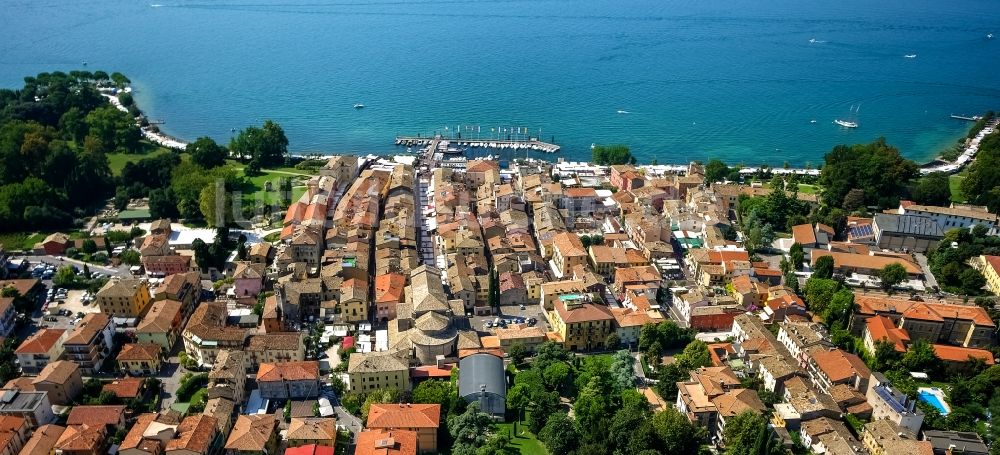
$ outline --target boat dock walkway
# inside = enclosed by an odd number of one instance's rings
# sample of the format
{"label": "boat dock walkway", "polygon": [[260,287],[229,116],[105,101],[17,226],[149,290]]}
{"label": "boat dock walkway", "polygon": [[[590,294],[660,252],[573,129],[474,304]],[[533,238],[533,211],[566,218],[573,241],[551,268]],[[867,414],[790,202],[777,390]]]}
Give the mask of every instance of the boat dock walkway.
{"label": "boat dock walkway", "polygon": [[951,113],[950,118],[954,119],[970,121],[974,121],[972,122],[978,121],[983,118],[980,116],[970,116],[972,117],[953,114],[952,115]]}
{"label": "boat dock walkway", "polygon": [[962,154],[954,162],[940,164],[928,167],[920,168],[919,172],[923,175],[929,174],[934,172],[955,173],[960,171],[974,160],[975,156],[978,151],[980,143],[986,136],[995,132],[1000,126],[1000,120],[993,120],[986,125],[975,137],[971,139]]}
{"label": "boat dock walkway", "polygon": [[560,146],[535,139],[515,140],[475,139],[444,138],[439,135],[431,137],[407,136],[397,136],[394,143],[399,146],[418,146],[435,145],[440,142],[446,142],[450,145],[454,145],[477,148],[498,149],[527,150],[532,150],[547,153],[555,153],[560,150]]}

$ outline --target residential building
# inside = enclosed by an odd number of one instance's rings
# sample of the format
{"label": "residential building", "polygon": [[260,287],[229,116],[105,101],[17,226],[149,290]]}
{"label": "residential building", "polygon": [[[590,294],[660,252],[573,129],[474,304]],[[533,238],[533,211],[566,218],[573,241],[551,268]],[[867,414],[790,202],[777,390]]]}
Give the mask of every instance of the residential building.
{"label": "residential building", "polygon": [[879,315],[889,318],[898,328],[905,329],[912,340],[920,339],[933,343],[939,342],[966,347],[984,348],[990,346],[996,327],[986,310],[978,306],[943,302],[924,302],[860,293],[855,293],[856,310],[850,323],[851,332],[857,336],[861,336],[868,318]]}
{"label": "residential building", "polygon": [[48,393],[43,391],[22,391],[14,389],[0,389],[0,416],[19,416],[25,418],[33,428],[35,427],[53,422],[55,420],[55,416],[52,410],[52,405],[48,397]]}
{"label": "residential building", "polygon": [[872,226],[876,244],[879,248],[900,251],[923,253],[937,246],[938,242],[944,237],[944,230],[941,225],[931,217],[911,215],[902,215],[883,213],[876,213]]}
{"label": "residential building", "polygon": [[22,342],[15,351],[22,373],[29,375],[38,373],[49,363],[54,360],[59,359],[63,352],[63,342],[68,336],[69,332],[63,329],[44,328],[31,335]]}
{"label": "residential building", "polygon": [[291,361],[275,363],[261,363],[256,376],[257,385],[263,398],[272,399],[291,399],[314,398],[319,396],[320,382],[319,365],[318,361]]}
{"label": "residential building", "polygon": [[108,453],[108,429],[104,426],[74,425],[67,425],[65,431],[63,431],[55,445],[55,453],[62,455],[104,455]]}
{"label": "residential building", "polygon": [[96,295],[95,303],[102,312],[109,315],[129,317],[141,317],[145,312],[152,300],[147,281],[143,279],[123,278],[113,278],[100,289]]}
{"label": "residential building", "polygon": [[145,379],[136,377],[125,377],[123,378],[115,379],[110,382],[104,383],[102,388],[102,392],[111,392],[123,402],[127,402],[131,400],[142,398],[142,395],[145,391]]}
{"label": "residential building", "polygon": [[578,235],[571,232],[562,232],[555,235],[552,239],[552,245],[553,249],[552,262],[554,265],[554,271],[558,277],[564,277],[577,265],[587,266],[588,255]]}
{"label": "residential building", "polygon": [[256,296],[263,290],[265,275],[265,264],[242,261],[236,263],[235,270],[232,277],[234,281],[234,290],[236,298],[241,300],[248,299],[256,301]]}
{"label": "residential building", "polygon": [[585,283],[581,280],[566,280],[560,281],[544,282],[540,284],[540,302],[546,311],[550,311],[554,309],[554,303],[563,297],[570,299],[575,299],[580,298],[587,292]]}
{"label": "residential building", "polygon": [[233,425],[234,415],[236,414],[237,406],[235,402],[228,398],[222,396],[218,396],[213,398],[209,398],[202,413],[204,415],[214,417],[216,421],[216,429],[218,433],[220,441],[225,442],[229,436]]}
{"label": "residential building", "polygon": [[50,455],[54,454],[56,444],[66,428],[62,426],[51,424],[46,424],[35,429],[31,436],[20,451],[20,455]]}
{"label": "residential building", "polygon": [[566,348],[573,351],[597,349],[603,346],[608,335],[615,332],[615,319],[609,308],[603,305],[574,300],[560,298],[554,305],[554,309],[546,314],[553,331],[559,334],[560,339]]}
{"label": "residential building", "polygon": [[862,275],[875,276],[887,265],[896,263],[902,265],[910,278],[917,278],[922,276],[923,272],[917,264],[900,256],[867,254],[829,251],[818,249],[810,251],[811,263],[814,267],[819,257],[828,256],[834,257],[834,272],[849,276],[856,273]]}
{"label": "residential building", "polygon": [[861,440],[870,455],[893,455],[897,454],[918,455],[933,455],[933,445],[928,441],[919,441],[913,432],[903,428],[888,420],[876,420],[864,425],[861,435]]}
{"label": "residential building", "polygon": [[275,415],[267,414],[257,415],[240,415],[237,419],[235,424],[224,447],[225,455],[256,455],[275,454],[278,446],[278,422]]}
{"label": "residential building", "polygon": [[508,352],[513,345],[518,344],[522,345],[528,352],[533,352],[536,347],[546,341],[546,337],[544,332],[541,328],[534,326],[528,326],[521,324],[516,324],[505,328],[499,328],[493,329],[500,347],[504,352]]}
{"label": "residential building", "polygon": [[153,343],[130,343],[123,346],[117,357],[118,368],[124,373],[134,376],[147,376],[159,374],[161,363],[161,353],[163,349],[160,345]]}
{"label": "residential building", "polygon": [[936,356],[941,360],[947,373],[954,374],[959,374],[968,373],[975,368],[970,364],[970,360],[975,360],[981,362],[987,366],[991,366],[995,364],[995,360],[993,354],[990,350],[947,345],[941,344],[932,344]]}
{"label": "residential building", "polygon": [[896,327],[892,320],[887,317],[880,315],[876,315],[867,319],[862,337],[864,347],[870,355],[874,355],[876,348],[876,343],[882,341],[891,343],[896,351],[901,353],[905,353],[910,342],[909,334],[906,330]]}
{"label": "residential building", "polygon": [[930,442],[932,446],[934,455],[988,455],[990,452],[988,447],[982,440],[977,433],[973,432],[950,431],[938,430],[926,430],[922,432],[922,440]]}
{"label": "residential building", "polygon": [[200,295],[202,290],[200,272],[195,271],[191,272],[171,275],[165,278],[161,284],[156,288],[155,293],[154,300],[173,300],[181,303],[185,317],[191,314],[195,308],[195,304],[200,301]]}
{"label": "residential building", "polygon": [[63,342],[64,351],[62,358],[76,363],[80,366],[82,374],[86,376],[92,375],[103,368],[105,360],[113,348],[114,325],[110,316],[104,313],[90,313],[85,316],[68,335]]}
{"label": "residential building", "polygon": [[801,444],[813,453],[835,455],[860,455],[864,454],[862,445],[853,435],[843,422],[826,417],[822,417],[802,422],[800,432]]}
{"label": "residential building", "polygon": [[324,445],[330,447],[335,447],[337,436],[337,430],[336,419],[332,418],[316,417],[292,417],[286,433],[287,445],[290,447],[294,447],[312,444]]}
{"label": "residential building", "polygon": [[948,207],[931,206],[906,203],[908,201],[902,201],[898,211],[900,215],[913,215],[930,218],[938,224],[943,231],[959,228],[966,229],[979,225],[983,225],[991,231],[995,231],[997,224],[998,216],[990,211],[987,206],[975,206],[963,204],[952,204]]}
{"label": "residential building", "polygon": [[163,349],[167,351],[172,349],[182,329],[183,317],[183,305],[180,301],[172,300],[157,300],[150,305],[149,309],[136,326],[135,332],[138,343],[151,343],[159,345]]}
{"label": "residential building", "polygon": [[897,389],[892,387],[891,383],[880,373],[874,371],[866,395],[867,402],[872,406],[872,421],[887,420],[915,434],[921,427],[924,417],[923,411],[916,407],[916,401]]}
{"label": "residential building", "polygon": [[504,272],[499,275],[499,303],[501,306],[516,305],[523,305],[528,303],[528,298],[527,289],[520,273],[512,272]]}
{"label": "residential building", "polygon": [[824,393],[829,393],[833,386],[837,384],[846,384],[857,390],[867,390],[871,371],[864,362],[858,356],[838,348],[830,349],[823,347],[812,347],[808,353],[808,363],[807,367],[810,378],[814,386]]}
{"label": "residential building", "polygon": [[260,242],[254,244],[249,248],[248,255],[248,260],[254,263],[271,264],[275,253],[275,249],[269,242]]}
{"label": "residential building", "polygon": [[413,431],[417,436],[417,452],[422,453],[436,453],[438,449],[437,436],[441,422],[441,406],[437,404],[373,404],[369,411],[366,428],[373,430],[383,430],[387,431],[398,430]]}
{"label": "residential building", "polygon": [[[631,308],[611,308],[610,310],[616,321],[615,330],[621,344],[631,347],[634,343],[638,343],[639,337],[642,327],[648,324],[663,322],[662,316],[659,312],[648,310],[642,310]],[[660,316],[655,318],[652,316]]]}
{"label": "residential building", "polygon": [[405,301],[405,296],[406,276],[399,273],[390,273],[381,275],[375,277],[375,292],[374,296],[376,311],[376,316],[378,319],[386,322],[396,318],[396,306]]}
{"label": "residential building", "polygon": [[209,302],[200,304],[190,318],[182,334],[186,353],[199,364],[209,366],[213,365],[220,350],[242,350],[249,333],[247,329],[227,325],[227,311],[225,302]]}
{"label": "residential building", "polygon": [[188,272],[192,270],[192,256],[179,254],[168,254],[164,255],[145,255],[141,257],[141,262],[146,274],[151,277],[164,277],[176,274]]}
{"label": "residential building", "polygon": [[0,337],[9,337],[14,328],[17,312],[14,303],[14,297],[0,297]]}
{"label": "residential building", "polygon": [[210,389],[227,389],[231,391],[231,401],[242,403],[246,386],[246,373],[248,366],[246,359],[246,352],[239,350],[223,350],[219,352],[214,365],[208,376],[209,381],[208,385]]}
{"label": "residential building", "polygon": [[258,334],[249,336],[245,352],[249,355],[249,368],[257,368],[264,363],[274,363],[304,360],[305,354],[304,332],[278,332],[274,333]]}
{"label": "residential building", "polygon": [[783,402],[775,404],[770,424],[777,428],[783,428],[790,432],[800,430],[801,423],[821,417],[827,417],[833,419],[839,419],[842,412],[837,404],[830,395],[823,393],[810,386],[800,377],[793,377],[784,383]]}
{"label": "residential building", "polygon": [[979,257],[971,261],[973,266],[981,273],[986,280],[986,286],[994,295],[1000,295],[1000,256],[994,256],[980,255]]}
{"label": "residential building", "polygon": [[125,426],[125,413],[126,407],[123,405],[78,405],[71,409],[66,421],[69,427],[83,425],[91,427],[104,427],[108,430],[116,430]]}
{"label": "residential building", "polygon": [[710,438],[714,441],[721,441],[725,427],[725,421],[744,411],[763,413],[766,407],[755,391],[741,386],[739,377],[727,366],[720,367],[703,367],[690,372],[690,381],[677,382],[678,392],[675,407],[682,413],[686,415],[691,422],[708,429]]}
{"label": "residential building", "polygon": [[0,455],[17,455],[28,441],[30,432],[27,420],[21,417],[13,416],[0,416]]}
{"label": "residential building", "polygon": [[357,434],[357,438],[355,451],[355,455],[416,455],[417,451],[417,436],[415,432],[403,430],[395,430],[391,431],[379,430],[364,430]]}
{"label": "residential building", "polygon": [[383,352],[374,352],[370,353],[354,353],[350,355],[347,372],[349,379],[348,389],[352,391],[363,392],[380,389],[393,388],[399,390],[409,390],[409,365],[402,359],[392,354]]}
{"label": "residential building", "polygon": [[779,331],[777,337],[778,342],[782,343],[792,356],[804,367],[807,363],[808,351],[816,347],[820,347],[825,349],[832,348],[833,344],[828,339],[827,333],[823,327],[816,323],[783,321],[779,325]]}
{"label": "residential building", "polygon": [[627,290],[632,289],[637,289],[643,292],[649,292],[654,296],[659,289],[662,281],[661,275],[655,266],[642,266],[638,267],[633,267],[619,268],[615,269],[613,286],[617,298],[623,298]]}
{"label": "residential building", "polygon": [[83,391],[83,381],[79,366],[74,362],[59,360],[46,365],[36,378],[31,381],[32,387],[35,391],[47,392],[49,400],[52,404],[64,406],[70,405]]}

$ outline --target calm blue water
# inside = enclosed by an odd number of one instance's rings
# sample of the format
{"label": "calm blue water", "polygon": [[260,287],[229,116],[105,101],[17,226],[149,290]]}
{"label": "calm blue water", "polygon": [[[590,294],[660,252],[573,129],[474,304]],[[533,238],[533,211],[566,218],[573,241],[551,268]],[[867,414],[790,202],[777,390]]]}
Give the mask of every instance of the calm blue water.
{"label": "calm blue water", "polygon": [[[135,82],[139,104],[170,133],[186,140],[205,134],[227,141],[231,129],[273,118],[285,127],[294,151],[389,152],[394,134],[431,133],[464,124],[522,126],[564,145],[564,157],[587,158],[590,143],[627,142],[642,161],[678,162],[715,155],[734,162],[816,164],[834,144],[868,141],[882,134],[911,158],[923,160],[953,142],[969,125],[947,118],[950,113],[976,113],[1000,106],[1000,39],[986,40],[987,32],[1000,33],[1000,12],[995,3],[976,0],[840,0],[833,2],[810,0],[488,0],[300,0],[296,1],[224,0],[5,0],[0,11],[0,86],[17,87],[23,76],[43,71],[83,68],[122,71]],[[845,131],[831,123],[859,103],[858,130]],[[369,106],[361,111],[351,108],[358,101]]]}

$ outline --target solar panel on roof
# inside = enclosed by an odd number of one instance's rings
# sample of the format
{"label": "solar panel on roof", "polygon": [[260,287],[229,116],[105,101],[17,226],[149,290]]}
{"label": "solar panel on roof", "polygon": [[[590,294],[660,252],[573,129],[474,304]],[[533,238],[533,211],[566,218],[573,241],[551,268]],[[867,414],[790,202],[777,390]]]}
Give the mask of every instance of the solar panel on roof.
{"label": "solar panel on roof", "polygon": [[851,237],[863,237],[870,236],[874,235],[873,230],[871,225],[864,224],[866,225],[855,226],[851,227],[850,232]]}

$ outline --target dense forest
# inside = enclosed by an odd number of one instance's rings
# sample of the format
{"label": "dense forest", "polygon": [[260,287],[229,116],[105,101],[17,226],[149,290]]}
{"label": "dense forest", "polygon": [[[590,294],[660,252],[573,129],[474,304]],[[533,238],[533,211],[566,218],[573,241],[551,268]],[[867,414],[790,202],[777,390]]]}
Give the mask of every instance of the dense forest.
{"label": "dense forest", "polygon": [[108,159],[109,154],[143,154],[158,147],[143,140],[140,127],[147,124],[128,92],[119,92],[117,96],[128,112],[115,109],[99,91],[126,87],[131,81],[119,73],[74,71],[46,73],[25,78],[24,86],[19,90],[0,89],[0,231],[18,231],[60,229],[73,225],[75,221],[92,214],[112,197],[116,208],[123,209],[131,199],[149,197],[151,216],[178,218],[214,225],[218,221],[230,222],[234,218],[227,198],[227,214],[215,214],[218,181],[227,196],[244,185],[244,175],[253,176],[262,166],[281,165],[287,158],[287,139],[281,127],[268,120],[262,128],[249,127],[239,133],[232,142],[236,157],[246,164],[245,170],[226,166],[229,150],[206,136],[191,143],[183,156],[177,151],[153,154],[125,165],[119,176],[113,175]]}

